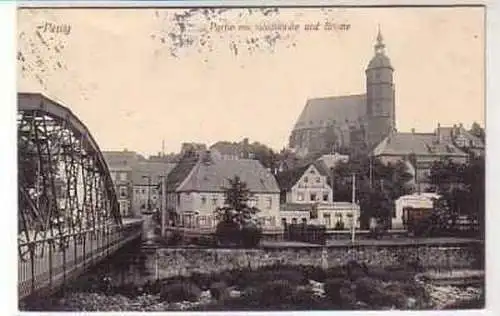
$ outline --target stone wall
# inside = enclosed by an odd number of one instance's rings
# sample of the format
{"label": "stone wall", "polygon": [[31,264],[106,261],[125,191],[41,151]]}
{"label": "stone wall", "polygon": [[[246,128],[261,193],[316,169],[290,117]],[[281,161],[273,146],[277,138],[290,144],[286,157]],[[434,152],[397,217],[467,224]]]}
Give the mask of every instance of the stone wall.
{"label": "stone wall", "polygon": [[166,278],[178,275],[187,275],[197,272],[217,272],[244,267],[256,268],[279,263],[283,264],[310,265],[320,266],[324,268],[344,265],[350,260],[364,261],[368,266],[387,267],[400,266],[417,258],[425,269],[462,269],[481,268],[483,244],[473,243],[467,244],[442,246],[438,245],[372,246],[346,247],[280,247],[253,249],[217,249],[173,248],[158,249],[154,254],[149,255],[146,265],[149,271],[155,271],[154,278]]}

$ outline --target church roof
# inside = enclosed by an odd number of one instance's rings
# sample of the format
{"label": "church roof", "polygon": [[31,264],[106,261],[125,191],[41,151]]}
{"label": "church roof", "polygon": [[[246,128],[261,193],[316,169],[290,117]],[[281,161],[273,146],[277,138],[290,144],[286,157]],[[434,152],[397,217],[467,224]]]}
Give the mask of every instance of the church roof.
{"label": "church roof", "polygon": [[392,155],[399,155],[403,156],[411,154],[419,155],[442,156],[452,156],[467,157],[466,153],[459,149],[450,142],[444,139],[438,142],[438,138],[436,134],[432,133],[409,133],[393,132],[378,144],[375,148],[372,153],[375,156]]}
{"label": "church roof", "polygon": [[324,127],[326,125],[333,123],[341,125],[347,122],[357,122],[361,116],[364,116],[366,112],[366,94],[361,94],[359,95],[353,95],[317,98],[309,99],[306,104],[298,120],[295,125],[295,130],[303,129]]}

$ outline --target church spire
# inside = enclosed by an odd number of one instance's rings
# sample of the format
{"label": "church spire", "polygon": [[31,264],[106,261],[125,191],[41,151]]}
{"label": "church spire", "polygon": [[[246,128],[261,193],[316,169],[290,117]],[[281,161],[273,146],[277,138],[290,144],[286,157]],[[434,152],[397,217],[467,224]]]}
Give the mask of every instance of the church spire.
{"label": "church spire", "polygon": [[375,49],[375,53],[379,53],[383,54],[384,53],[385,45],[383,42],[383,39],[380,27],[380,23],[378,26],[378,32],[377,39],[376,37],[377,42],[374,47]]}

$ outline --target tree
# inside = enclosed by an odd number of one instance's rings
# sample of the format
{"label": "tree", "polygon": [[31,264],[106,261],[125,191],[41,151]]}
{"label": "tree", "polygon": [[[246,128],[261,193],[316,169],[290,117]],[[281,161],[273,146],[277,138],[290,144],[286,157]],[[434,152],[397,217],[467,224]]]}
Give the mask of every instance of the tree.
{"label": "tree", "polygon": [[448,160],[436,161],[431,168],[431,172],[430,179],[433,187],[441,197],[443,203],[447,205],[448,212],[457,215],[468,215],[473,218],[478,220],[481,233],[484,234],[485,202],[485,164],[484,157],[478,157],[471,155],[468,164],[458,164]]}
{"label": "tree", "polygon": [[483,128],[476,122],[474,122],[471,127],[471,128],[469,132],[480,139],[484,142],[485,140],[485,133],[484,128]]}
{"label": "tree", "polygon": [[387,224],[391,217],[394,206],[393,201],[403,195],[409,194],[412,190],[408,183],[412,176],[408,171],[406,164],[402,161],[394,164],[384,164],[378,159],[365,156],[350,160],[349,162],[339,162],[333,171],[334,201],[350,201],[352,194],[352,175],[356,174],[356,196],[360,203],[361,213],[361,225],[367,228],[370,218],[374,217],[382,223]]}
{"label": "tree", "polygon": [[251,199],[251,194],[247,187],[246,183],[241,181],[236,175],[233,179],[228,179],[230,185],[225,190],[225,206],[216,208],[214,212],[216,216],[220,220],[216,230],[216,234],[219,240],[223,243],[231,243],[242,244],[246,246],[256,246],[249,244],[258,243],[260,238],[261,230],[259,226],[255,221],[255,215],[260,211],[258,208],[249,206],[247,202]]}

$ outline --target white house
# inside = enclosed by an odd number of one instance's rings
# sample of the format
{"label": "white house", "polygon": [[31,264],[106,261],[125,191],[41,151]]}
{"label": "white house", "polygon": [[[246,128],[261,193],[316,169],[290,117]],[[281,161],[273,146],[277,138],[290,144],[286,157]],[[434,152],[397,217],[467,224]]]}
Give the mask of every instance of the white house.
{"label": "white house", "polygon": [[180,161],[170,173],[167,182],[167,211],[170,211],[170,224],[194,228],[215,228],[217,221],[214,215],[215,208],[225,206],[225,189],[229,187],[229,180],[237,176],[246,184],[252,196],[249,204],[256,207],[261,211],[256,215],[265,228],[270,228],[279,225],[279,188],[273,175],[261,165],[260,161],[249,159],[227,160],[214,157],[207,151],[203,155],[188,157]]}
{"label": "white house", "polygon": [[433,193],[417,193],[409,195],[402,196],[395,201],[395,213],[392,219],[392,229],[404,229],[403,216],[403,210],[406,208],[423,209],[427,209],[431,210],[434,206],[434,199],[441,197],[437,194]]}
{"label": "white house", "polygon": [[359,223],[360,209],[358,205],[347,202],[333,202],[332,188],[329,184],[328,177],[328,172],[324,164],[320,162],[316,162],[298,168],[279,173],[277,177],[281,192],[280,197],[281,204],[280,209],[281,225],[301,223],[321,224],[329,228],[334,228],[338,222],[342,224],[346,230],[354,223],[359,228]]}

